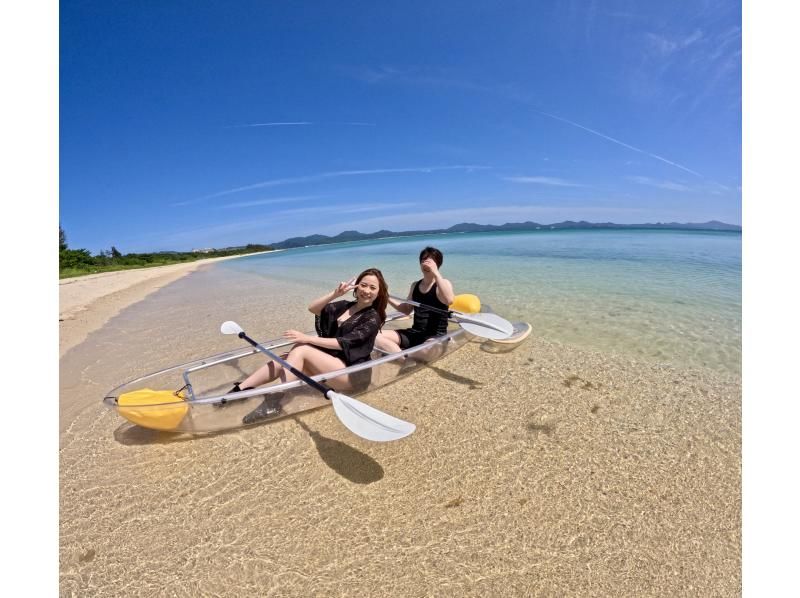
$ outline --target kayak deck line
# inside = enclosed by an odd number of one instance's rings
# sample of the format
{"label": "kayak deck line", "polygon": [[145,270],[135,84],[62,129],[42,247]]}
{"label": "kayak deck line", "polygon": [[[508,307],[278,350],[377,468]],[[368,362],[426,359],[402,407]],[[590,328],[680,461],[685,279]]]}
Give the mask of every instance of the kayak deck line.
{"label": "kayak deck line", "polygon": [[[280,410],[269,421],[328,405],[329,401],[301,380],[273,384],[239,392],[228,393],[234,382],[263,365],[264,357],[256,347],[245,347],[180,364],[138,377],[114,388],[102,399],[105,404],[136,425],[162,431],[203,434],[244,427],[243,417],[255,409],[268,397],[280,403]],[[446,334],[397,353],[373,349],[373,360],[310,377],[314,381],[322,383],[331,382],[336,386],[336,380],[349,375],[346,394],[357,396],[387,385],[419,369],[422,365],[436,361],[458,349],[475,337],[462,327],[452,323]],[[280,337],[261,344],[272,350],[292,347],[294,343]],[[398,312],[387,316],[387,324],[403,319],[404,314]],[[148,403],[147,395],[155,399]]]}
{"label": "kayak deck line", "polygon": [[[188,401],[199,404],[216,403],[224,399],[231,401],[257,396],[262,396],[266,390],[286,390],[306,384],[300,380],[296,380],[229,394],[195,397],[188,375],[217,365],[259,354],[259,350],[253,346],[229,351],[170,367],[133,379],[109,391],[103,401],[115,399],[136,384],[180,370],[185,385],[174,392],[186,389],[190,395]],[[365,362],[330,372],[311,376],[313,380],[321,382],[347,374],[369,369],[384,362],[410,355],[424,349],[427,345],[423,344],[398,353],[390,353],[374,347],[373,352],[382,356]],[[292,346],[294,342],[279,338],[262,345],[271,350]],[[387,322],[403,319],[404,314],[399,313],[387,315]],[[157,406],[163,403],[153,403],[148,406]],[[308,332],[312,336],[317,336],[315,332]],[[391,359],[385,359],[388,355]]]}

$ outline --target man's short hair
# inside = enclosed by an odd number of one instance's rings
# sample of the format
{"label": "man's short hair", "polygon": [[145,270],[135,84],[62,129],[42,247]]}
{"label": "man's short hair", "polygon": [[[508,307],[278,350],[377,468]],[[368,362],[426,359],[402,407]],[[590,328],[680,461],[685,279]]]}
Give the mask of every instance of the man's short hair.
{"label": "man's short hair", "polygon": [[443,256],[440,250],[430,246],[423,248],[420,254],[419,259],[420,263],[428,258],[432,258],[437,265],[437,267],[441,267],[443,262]]}

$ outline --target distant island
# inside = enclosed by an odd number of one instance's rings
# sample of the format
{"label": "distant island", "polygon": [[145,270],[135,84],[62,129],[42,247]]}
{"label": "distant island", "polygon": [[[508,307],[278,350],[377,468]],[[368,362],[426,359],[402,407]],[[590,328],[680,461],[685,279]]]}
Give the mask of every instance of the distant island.
{"label": "distant island", "polygon": [[508,223],[500,225],[484,225],[473,223],[460,223],[445,229],[421,230],[395,232],[387,230],[381,230],[374,233],[361,233],[357,231],[345,231],[333,236],[315,234],[303,237],[292,237],[280,242],[270,244],[273,248],[283,249],[393,237],[400,237],[452,233],[552,230],[579,229],[657,229],[723,231],[741,232],[741,226],[728,224],[713,220],[703,223],[655,223],[633,224],[598,223],[567,221],[550,224],[542,224],[529,221],[518,223]]}

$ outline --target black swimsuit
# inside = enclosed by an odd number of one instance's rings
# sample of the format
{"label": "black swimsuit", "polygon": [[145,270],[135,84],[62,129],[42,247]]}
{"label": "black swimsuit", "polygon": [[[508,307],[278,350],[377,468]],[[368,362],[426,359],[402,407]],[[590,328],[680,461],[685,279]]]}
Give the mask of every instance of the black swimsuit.
{"label": "black swimsuit", "polygon": [[315,326],[318,336],[325,338],[337,338],[342,349],[331,349],[315,347],[342,360],[347,367],[370,359],[375,339],[381,327],[380,319],[377,311],[371,306],[356,313],[343,322],[339,322],[338,318],[357,302],[344,300],[327,304],[315,319]]}
{"label": "black swimsuit", "polygon": [[[315,328],[319,336],[325,338],[337,338],[342,349],[331,349],[315,346],[317,349],[340,359],[347,367],[370,360],[375,339],[381,327],[380,317],[377,311],[371,306],[356,313],[343,322],[339,323],[338,318],[357,302],[341,300],[336,302],[328,303],[322,310],[319,316],[315,316]],[[350,374],[350,384],[354,390],[360,391],[367,388],[371,380],[371,368]]]}
{"label": "black swimsuit", "polygon": [[[414,320],[411,328],[397,331],[400,341],[400,349],[406,349],[420,344],[429,338],[443,335],[447,332],[448,320],[446,315],[422,308],[415,308],[414,313]],[[414,286],[411,299],[418,303],[447,311],[450,307],[439,300],[436,293],[438,284],[434,283],[427,293],[423,293],[420,288],[423,280],[419,280]]]}

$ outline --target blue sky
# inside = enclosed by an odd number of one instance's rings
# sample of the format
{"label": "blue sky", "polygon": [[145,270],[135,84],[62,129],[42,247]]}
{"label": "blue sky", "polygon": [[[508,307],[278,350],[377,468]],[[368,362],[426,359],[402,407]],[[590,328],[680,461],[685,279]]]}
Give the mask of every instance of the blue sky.
{"label": "blue sky", "polygon": [[68,2],[60,5],[60,219],[70,246],[98,251],[114,245],[121,251],[183,250],[280,241],[291,236],[320,233],[441,228],[460,222],[498,223],[531,220],[547,224],[567,219],[625,223],[720,220],[741,225],[741,5],[736,2],[338,2],[121,3],[117,2]]}

